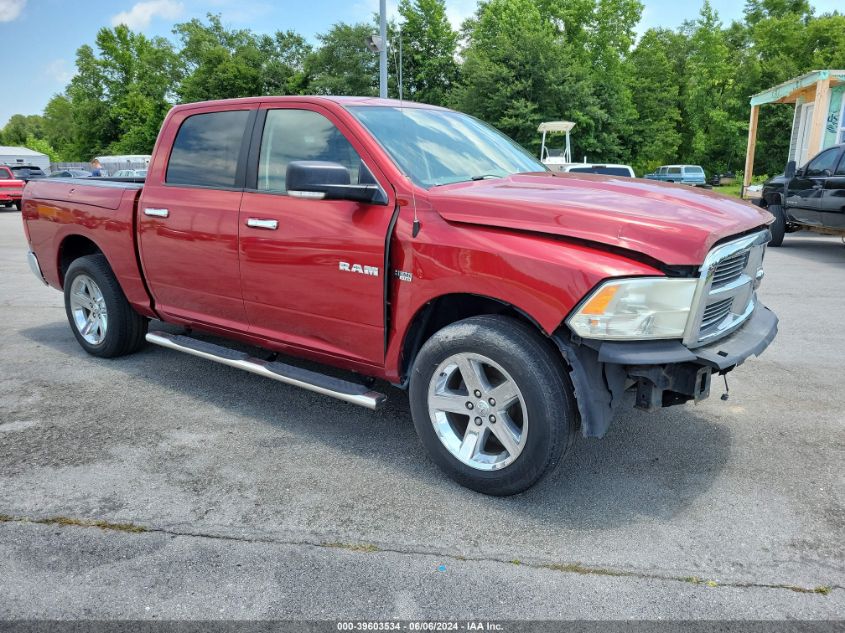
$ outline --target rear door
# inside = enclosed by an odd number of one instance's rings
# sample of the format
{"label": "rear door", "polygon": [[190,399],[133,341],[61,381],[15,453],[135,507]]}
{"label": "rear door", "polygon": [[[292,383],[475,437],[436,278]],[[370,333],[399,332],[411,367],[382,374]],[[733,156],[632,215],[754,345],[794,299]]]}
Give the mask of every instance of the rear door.
{"label": "rear door", "polygon": [[236,330],[246,330],[247,322],[241,288],[238,257],[238,218],[250,132],[258,104],[251,107],[242,105],[218,106],[181,111],[168,121],[170,136],[160,140],[159,147],[172,147],[170,156],[152,166],[141,196],[138,215],[141,258],[145,276],[159,312],[165,316]]}
{"label": "rear door", "polygon": [[[259,336],[325,354],[380,366],[384,363],[384,271],[385,240],[395,204],[394,193],[353,134],[333,113],[316,105],[292,103],[261,110],[253,139],[247,186],[241,206],[240,223],[241,277],[250,331]],[[286,170],[291,161],[314,160],[338,162],[349,170],[351,183],[370,184],[377,181],[388,196],[387,206],[340,200],[319,200],[290,196],[286,188]]]}
{"label": "rear door", "polygon": [[831,148],[818,154],[802,169],[793,177],[789,184],[785,204],[787,212],[791,217],[803,224],[822,226],[821,205],[822,193],[825,183],[832,174],[836,166],[839,148]]}
{"label": "rear door", "polygon": [[836,229],[845,230],[845,151],[841,151],[840,159],[832,177],[827,179],[822,193],[821,203],[822,221],[824,225]]}

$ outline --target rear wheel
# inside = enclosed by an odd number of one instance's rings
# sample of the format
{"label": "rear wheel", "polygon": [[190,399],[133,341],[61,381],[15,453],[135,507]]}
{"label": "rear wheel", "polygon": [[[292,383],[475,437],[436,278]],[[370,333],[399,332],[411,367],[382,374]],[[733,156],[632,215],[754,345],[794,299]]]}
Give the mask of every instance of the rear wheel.
{"label": "rear wheel", "polygon": [[462,485],[483,493],[503,496],[522,492],[555,467],[575,441],[578,423],[571,386],[558,356],[533,329],[514,319],[496,316],[482,316],[467,319],[443,328],[424,344],[414,364],[410,386],[412,417],[422,443],[435,463]]}
{"label": "rear wheel", "polygon": [[774,216],[775,220],[770,227],[772,237],[769,243],[770,246],[777,247],[782,245],[786,230],[786,225],[785,214],[781,205],[775,205],[768,205],[767,210]]}
{"label": "rear wheel", "polygon": [[73,332],[81,346],[90,354],[102,357],[115,357],[135,352],[144,345],[148,321],[131,308],[104,255],[89,255],[74,260],[70,265],[65,276],[64,289],[66,313]]}

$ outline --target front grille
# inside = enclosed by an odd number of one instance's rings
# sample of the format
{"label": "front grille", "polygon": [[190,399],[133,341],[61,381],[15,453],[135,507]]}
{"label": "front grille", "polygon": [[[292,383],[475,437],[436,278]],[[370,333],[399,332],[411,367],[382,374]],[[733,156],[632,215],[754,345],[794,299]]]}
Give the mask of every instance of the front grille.
{"label": "front grille", "polygon": [[733,302],[733,298],[729,298],[707,305],[703,314],[700,329],[703,334],[713,326],[716,325],[730,313]]}
{"label": "front grille", "polygon": [[711,343],[735,330],[751,315],[756,304],[756,286],[760,278],[765,247],[770,235],[767,230],[728,242],[711,250],[700,270],[700,277],[683,343],[692,348]]}
{"label": "front grille", "polygon": [[749,258],[750,251],[746,251],[725,259],[718,263],[714,269],[712,284],[714,287],[723,285],[735,281],[740,277],[747,266]]}

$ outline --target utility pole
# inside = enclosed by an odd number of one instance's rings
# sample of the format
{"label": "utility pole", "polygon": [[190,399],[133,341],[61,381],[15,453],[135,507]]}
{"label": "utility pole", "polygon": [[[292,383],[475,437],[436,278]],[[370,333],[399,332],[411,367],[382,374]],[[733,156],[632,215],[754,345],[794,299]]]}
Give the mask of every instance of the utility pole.
{"label": "utility pole", "polygon": [[387,72],[387,32],[386,9],[386,0],[380,0],[380,37],[382,45],[379,54],[379,69],[380,73],[379,84],[379,95],[382,99],[387,97],[387,87],[388,83]]}

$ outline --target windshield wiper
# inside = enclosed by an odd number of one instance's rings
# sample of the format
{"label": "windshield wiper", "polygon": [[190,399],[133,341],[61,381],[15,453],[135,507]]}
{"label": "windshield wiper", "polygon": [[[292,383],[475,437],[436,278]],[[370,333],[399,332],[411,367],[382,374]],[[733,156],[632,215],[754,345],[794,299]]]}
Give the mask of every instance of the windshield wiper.
{"label": "windshield wiper", "polygon": [[470,180],[474,181],[478,181],[488,179],[492,179],[503,178],[503,175],[493,174],[484,174],[482,175],[472,176]]}

